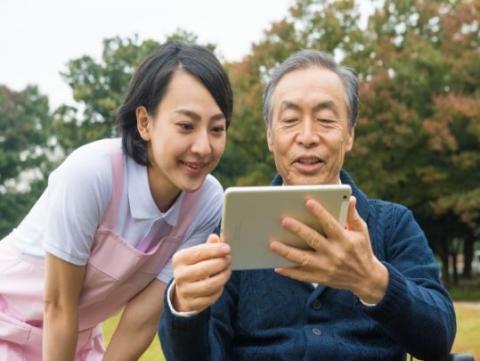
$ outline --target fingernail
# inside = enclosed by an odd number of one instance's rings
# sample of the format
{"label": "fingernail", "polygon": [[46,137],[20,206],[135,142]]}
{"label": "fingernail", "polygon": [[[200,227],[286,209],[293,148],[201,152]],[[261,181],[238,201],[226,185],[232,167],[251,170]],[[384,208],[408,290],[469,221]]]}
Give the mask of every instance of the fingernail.
{"label": "fingernail", "polygon": [[220,251],[225,252],[229,252],[230,250],[230,246],[227,244],[221,244],[220,249]]}

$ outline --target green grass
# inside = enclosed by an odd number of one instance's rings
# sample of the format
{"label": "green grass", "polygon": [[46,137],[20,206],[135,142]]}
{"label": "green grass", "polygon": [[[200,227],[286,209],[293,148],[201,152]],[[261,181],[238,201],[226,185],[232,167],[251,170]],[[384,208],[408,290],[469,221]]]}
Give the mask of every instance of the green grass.
{"label": "green grass", "polygon": [[449,293],[454,301],[476,301],[480,302],[480,277],[476,277],[471,279],[461,279],[458,285],[449,288]]}
{"label": "green grass", "polygon": [[473,289],[455,288],[448,291],[450,295],[454,301],[475,301],[480,302],[480,289]]}
{"label": "green grass", "polygon": [[[161,350],[160,344],[157,337],[155,337],[150,346],[147,350],[138,361],[166,361]],[[108,344],[117,325],[120,317],[120,313],[107,321],[103,325],[104,337],[105,345],[109,345]]]}
{"label": "green grass", "polygon": [[454,352],[468,352],[474,355],[476,360],[480,360],[480,306],[475,307],[465,304],[456,304],[455,306],[457,317],[457,336],[453,348]]}
{"label": "green grass", "polygon": [[[467,352],[473,354],[476,360],[480,360],[480,307],[474,307],[468,304],[460,303],[456,303],[455,306],[457,317],[457,336],[453,348],[453,352]],[[155,338],[147,351],[139,360],[142,361],[165,361],[157,338]],[[109,341],[118,321],[119,316],[116,316],[104,323],[105,342],[107,345]]]}

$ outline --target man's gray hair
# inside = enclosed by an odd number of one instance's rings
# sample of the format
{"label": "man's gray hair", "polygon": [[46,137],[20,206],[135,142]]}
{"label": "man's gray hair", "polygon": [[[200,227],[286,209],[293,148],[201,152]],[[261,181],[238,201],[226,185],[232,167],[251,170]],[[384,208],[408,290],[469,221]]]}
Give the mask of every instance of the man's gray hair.
{"label": "man's gray hair", "polygon": [[323,52],[315,50],[301,50],[291,55],[273,71],[272,75],[265,88],[263,98],[263,116],[267,126],[270,126],[272,121],[272,96],[276,87],[283,76],[290,72],[315,66],[330,70],[339,76],[343,84],[346,95],[346,104],[350,129],[355,126],[358,114],[359,101],[358,92],[358,80],[356,76],[350,68],[345,67],[338,65],[332,56]]}

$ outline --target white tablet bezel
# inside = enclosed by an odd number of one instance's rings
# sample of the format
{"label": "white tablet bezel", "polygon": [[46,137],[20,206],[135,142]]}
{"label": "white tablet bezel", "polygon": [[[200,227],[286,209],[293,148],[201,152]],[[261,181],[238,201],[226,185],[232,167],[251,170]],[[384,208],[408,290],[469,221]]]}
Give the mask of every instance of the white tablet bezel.
{"label": "white tablet bezel", "polygon": [[299,248],[308,248],[304,241],[290,234],[281,227],[280,221],[283,216],[288,215],[297,219],[321,232],[318,222],[305,208],[305,198],[310,197],[319,201],[341,224],[345,225],[351,189],[349,185],[319,185],[305,186],[270,186],[248,187],[230,187],[225,191],[221,229],[221,234],[224,240],[231,245],[232,259],[232,270],[272,268],[292,265],[288,261],[274,254],[268,247],[269,241],[276,239]]}

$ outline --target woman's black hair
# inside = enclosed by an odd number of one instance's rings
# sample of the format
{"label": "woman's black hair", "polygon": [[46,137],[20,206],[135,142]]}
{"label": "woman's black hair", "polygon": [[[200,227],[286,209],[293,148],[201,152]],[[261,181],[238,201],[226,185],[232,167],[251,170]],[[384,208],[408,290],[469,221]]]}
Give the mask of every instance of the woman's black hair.
{"label": "woman's black hair", "polygon": [[180,69],[195,77],[205,86],[216,102],[225,117],[227,127],[229,126],[233,109],[233,96],[229,78],[220,62],[210,50],[201,46],[174,42],[169,42],[153,51],[138,68],[130,81],[123,104],[119,107],[116,117],[116,121],[122,132],[122,145],[125,153],[130,156],[138,163],[142,165],[149,165],[146,143],[141,137],[137,129],[136,112],[137,107],[144,106],[149,114],[154,114],[158,106],[165,94],[174,72]]}

